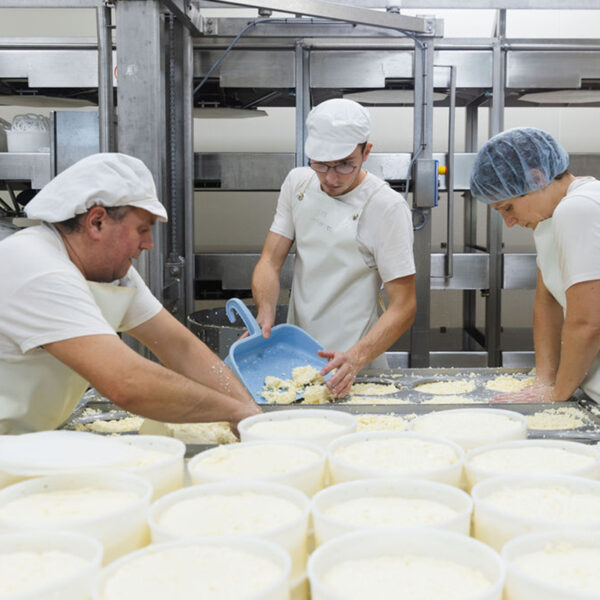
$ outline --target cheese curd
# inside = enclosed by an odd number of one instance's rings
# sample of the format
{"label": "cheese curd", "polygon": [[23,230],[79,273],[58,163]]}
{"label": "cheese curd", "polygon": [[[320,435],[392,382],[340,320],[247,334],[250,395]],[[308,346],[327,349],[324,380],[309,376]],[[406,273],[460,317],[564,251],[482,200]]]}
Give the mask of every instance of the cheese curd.
{"label": "cheese curd", "polygon": [[522,379],[507,375],[501,375],[485,383],[485,388],[489,390],[501,392],[510,392],[519,391],[533,383],[534,379],[533,377]]}
{"label": "cheese curd", "polygon": [[592,594],[600,597],[600,570],[598,566],[600,562],[600,548],[588,547],[576,547],[569,543],[548,543],[543,550],[520,555],[511,561],[512,565],[531,577],[549,585],[554,585],[571,591]]}
{"label": "cheese curd", "polygon": [[356,383],[352,385],[349,393],[352,395],[375,396],[386,395],[395,393],[399,390],[395,385],[391,384],[367,383]]}
{"label": "cheese curd", "polygon": [[57,523],[107,515],[120,510],[139,501],[139,496],[134,492],[88,487],[28,494],[22,497],[8,502],[0,507],[0,519],[29,527],[36,525],[43,526]]}
{"label": "cheese curd", "polygon": [[435,396],[421,400],[420,404],[474,404],[479,402],[483,404],[484,400],[478,400],[473,398],[469,398],[465,396],[453,395],[435,395]]}
{"label": "cheese curd", "polygon": [[539,446],[529,446],[531,447],[500,448],[482,452],[466,459],[467,467],[472,467],[489,473],[500,474],[519,474],[566,473],[592,466],[597,460],[592,456],[569,451],[567,449]]}
{"label": "cheese curd", "polygon": [[292,377],[295,384],[302,387],[311,384],[319,384],[324,382],[324,378],[315,367],[309,365],[307,366],[301,366],[297,367],[292,370]]}
{"label": "cheese curd", "polygon": [[[407,415],[406,417],[381,414],[363,414],[358,416],[357,421],[357,431],[380,430],[406,430],[408,427],[408,419],[412,415]],[[417,416],[413,414],[412,417]]]}
{"label": "cheese curd", "polygon": [[296,398],[298,391],[295,384],[292,380],[284,380],[274,376],[267,376],[265,379],[265,384],[261,394],[267,403],[276,404],[288,404],[293,402]]}
{"label": "cheese curd", "polygon": [[90,431],[100,433],[112,433],[135,432],[139,430],[144,419],[141,417],[135,416],[131,416],[120,419],[106,420],[99,419],[85,424],[79,423],[74,426],[74,429],[78,431]]}
{"label": "cheese curd", "polygon": [[465,412],[449,411],[443,411],[432,413],[416,420],[413,425],[413,431],[441,437],[460,438],[466,438],[471,437],[484,438],[488,437],[499,438],[518,431],[522,428],[521,422],[501,414],[495,414],[472,409]]}
{"label": "cheese curd", "polygon": [[459,458],[453,448],[446,444],[408,438],[404,439],[391,438],[387,439],[375,439],[353,443],[340,447],[334,452],[334,456],[355,466],[372,469],[384,470],[390,473],[412,473],[443,468],[456,463]]}
{"label": "cheese curd", "polygon": [[324,404],[332,402],[335,400],[335,396],[331,392],[327,386],[322,384],[323,385],[310,385],[305,388],[303,392],[303,404]]}
{"label": "cheese curd", "polygon": [[320,459],[318,454],[309,449],[294,445],[287,445],[283,443],[247,444],[241,444],[221,447],[202,453],[194,464],[194,471],[215,476],[248,477],[261,477],[290,472],[315,463]]}
{"label": "cheese curd", "polygon": [[462,600],[476,596],[490,588],[492,584],[481,571],[450,561],[423,556],[408,554],[404,554],[343,561],[324,574],[323,582],[331,591],[348,600],[406,598],[413,600],[430,600],[434,598],[443,598],[447,600]]}
{"label": "cheese curd", "polygon": [[403,399],[393,396],[385,396],[382,395],[378,396],[352,396],[343,404],[411,404],[410,400]]}
{"label": "cheese curd", "polygon": [[458,513],[449,507],[439,502],[420,498],[409,498],[373,496],[358,498],[335,504],[327,508],[323,513],[327,516],[345,523],[364,527],[373,526],[396,525],[400,526],[409,525],[429,525],[450,519]]}
{"label": "cheese curd", "polygon": [[580,493],[561,486],[551,487],[537,487],[533,486],[519,489],[507,487],[487,495],[484,499],[485,503],[503,512],[529,519],[541,519],[565,524],[569,523],[600,522],[600,496],[592,494]]}
{"label": "cheese curd", "polygon": [[122,565],[105,583],[102,596],[102,600],[184,600],[199,598],[203,600],[225,600],[251,598],[278,580],[282,573],[281,568],[269,560],[227,547],[189,546],[182,548],[172,548],[143,555]]}
{"label": "cheese curd", "polygon": [[227,444],[239,441],[232,431],[229,422],[211,422],[209,423],[197,423],[167,424],[167,427],[173,437],[187,444]]}
{"label": "cheese curd", "polygon": [[463,379],[459,380],[454,380],[430,382],[417,385],[415,388],[418,392],[429,394],[444,395],[458,395],[471,392],[475,389],[476,385],[474,381]]}
{"label": "cheese curd", "polygon": [[89,563],[75,555],[71,553],[55,550],[37,552],[29,551],[20,551],[0,553],[0,598],[11,597],[15,594],[31,592],[48,585],[57,582],[85,569]]}
{"label": "cheese curd", "polygon": [[578,428],[585,425],[589,422],[585,415],[581,410],[571,407],[560,407],[537,412],[532,415],[527,416],[528,428],[539,430],[561,430]]}
{"label": "cheese curd", "polygon": [[182,500],[167,508],[157,520],[159,526],[177,534],[209,536],[216,535],[249,535],[262,533],[300,518],[302,511],[297,505],[288,500],[271,495],[249,492],[241,492],[237,494],[214,494]]}
{"label": "cheese curd", "polygon": [[341,424],[325,418],[315,418],[308,417],[304,418],[281,419],[275,420],[265,420],[252,425],[247,432],[257,435],[268,437],[282,437],[286,436],[301,437],[309,437],[316,434],[333,432],[342,430],[346,427]]}

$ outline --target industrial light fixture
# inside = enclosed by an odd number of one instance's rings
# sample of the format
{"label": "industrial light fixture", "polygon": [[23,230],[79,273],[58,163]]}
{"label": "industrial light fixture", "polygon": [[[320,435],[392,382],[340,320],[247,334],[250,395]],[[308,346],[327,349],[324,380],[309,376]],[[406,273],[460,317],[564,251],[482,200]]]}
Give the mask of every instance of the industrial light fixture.
{"label": "industrial light fixture", "polygon": [[[360,103],[369,104],[380,104],[385,105],[408,104],[412,105],[414,102],[414,91],[405,89],[377,89],[350,93],[342,95],[344,98],[353,100]],[[440,92],[433,92],[433,101],[439,101],[444,100],[448,95]]]}
{"label": "industrial light fixture", "polygon": [[258,109],[248,109],[225,107],[195,107],[193,110],[193,117],[201,119],[221,119],[228,118],[232,119],[264,117],[268,116],[266,111]]}
{"label": "industrial light fixture", "polygon": [[521,101],[540,104],[587,104],[600,102],[600,90],[589,90],[575,89],[573,90],[560,90],[531,93],[527,93],[519,97]]}

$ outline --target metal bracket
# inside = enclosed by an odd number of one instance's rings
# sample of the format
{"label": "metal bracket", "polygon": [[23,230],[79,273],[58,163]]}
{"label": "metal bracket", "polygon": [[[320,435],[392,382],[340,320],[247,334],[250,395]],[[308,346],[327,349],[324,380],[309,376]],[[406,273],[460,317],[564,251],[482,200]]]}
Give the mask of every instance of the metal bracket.
{"label": "metal bracket", "polygon": [[437,206],[438,182],[438,161],[433,159],[417,159],[414,164],[413,169],[413,181],[414,189],[413,196],[414,200],[413,205],[419,208],[429,208]]}
{"label": "metal bracket", "polygon": [[180,320],[185,317],[185,285],[184,272],[185,261],[184,257],[179,256],[173,261],[173,257],[169,257],[169,261],[165,263],[163,297],[163,305],[170,313]]}

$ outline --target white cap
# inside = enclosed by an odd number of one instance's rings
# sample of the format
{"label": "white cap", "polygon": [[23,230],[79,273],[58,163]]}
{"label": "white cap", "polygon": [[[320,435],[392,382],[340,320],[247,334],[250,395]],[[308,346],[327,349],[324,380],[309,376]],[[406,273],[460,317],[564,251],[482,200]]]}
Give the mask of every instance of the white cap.
{"label": "white cap", "polygon": [[61,222],[87,212],[92,207],[98,205],[106,207],[132,206],[143,209],[158,217],[159,221],[168,221],[166,210],[157,197],[155,185],[150,171],[141,160],[128,155],[117,153],[100,153],[86,157],[59,174],[46,185],[41,190],[25,207],[26,215],[32,219],[40,219],[50,223]]}
{"label": "white cap", "polygon": [[332,99],[321,103],[311,110],[307,118],[306,125],[308,134],[305,145],[305,152],[310,159],[318,161],[333,161],[345,158],[353,152],[357,145],[367,141],[370,133],[371,122],[369,113],[366,108],[354,101],[346,99]]}

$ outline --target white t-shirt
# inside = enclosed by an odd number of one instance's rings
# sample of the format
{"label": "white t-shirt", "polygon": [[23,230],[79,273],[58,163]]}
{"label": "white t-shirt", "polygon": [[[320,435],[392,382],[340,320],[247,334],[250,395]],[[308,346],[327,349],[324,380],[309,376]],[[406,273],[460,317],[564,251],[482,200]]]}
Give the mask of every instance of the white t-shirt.
{"label": "white t-shirt", "polygon": [[[0,378],[0,433],[16,433],[33,430],[55,428],[69,416],[79,398],[73,403],[74,389],[81,389],[80,398],[87,386],[87,382],[65,365],[50,355],[40,346],[57,341],[91,335],[116,335],[115,330],[105,319],[84,277],[70,259],[58,231],[48,223],[19,231],[0,242]],[[136,289],[118,330],[127,331],[143,323],[159,313],[162,307],[132,266],[126,276],[113,284]]]}
{"label": "white t-shirt", "polygon": [[[388,186],[384,186],[376,193],[365,207],[360,220],[357,236],[358,245],[366,264],[370,267],[376,267],[384,283],[394,279],[414,274],[415,270],[413,254],[413,230],[410,209],[403,197]],[[283,183],[278,200],[276,212],[270,231],[283,236],[291,240],[295,240],[295,226],[292,214],[292,205],[296,195],[311,176],[313,176],[306,189],[318,191],[321,187],[318,178],[310,167],[300,167],[290,171]],[[335,199],[361,209],[375,189],[382,184],[382,180],[368,172],[362,182],[355,188],[346,194],[337,197]]]}
{"label": "white t-shirt", "polygon": [[[600,181],[590,177],[581,177],[571,183],[565,196],[556,208],[551,219],[542,222],[535,228],[534,237],[537,253],[537,264],[547,289],[566,311],[566,292],[569,287],[578,283],[600,279]],[[581,387],[593,399],[600,403],[600,355],[597,355]]]}

